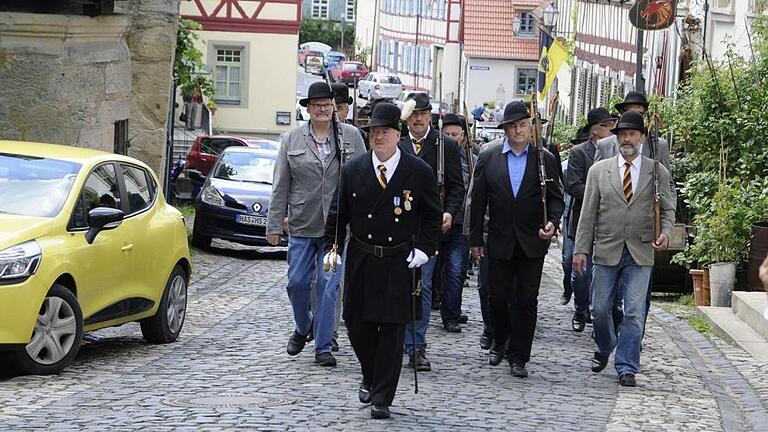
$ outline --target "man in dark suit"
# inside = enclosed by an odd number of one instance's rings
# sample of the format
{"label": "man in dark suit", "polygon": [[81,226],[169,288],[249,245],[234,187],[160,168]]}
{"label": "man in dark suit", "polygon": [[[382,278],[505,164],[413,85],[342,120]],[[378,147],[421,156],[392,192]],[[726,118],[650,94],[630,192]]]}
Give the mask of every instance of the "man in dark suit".
{"label": "man in dark suit", "polygon": [[[415,93],[407,99],[401,118],[407,122],[408,130],[402,136],[398,145],[402,152],[417,156],[431,167],[433,172],[433,183],[437,182],[438,170],[439,145],[441,141],[444,149],[444,177],[442,217],[442,232],[444,236],[452,228],[454,220],[460,212],[464,202],[464,188],[458,143],[450,137],[441,136],[440,132],[430,127],[431,117],[431,105],[429,96],[425,93]],[[426,333],[429,322],[432,303],[432,284],[435,268],[437,249],[427,252],[431,259],[422,269],[422,291],[423,295],[422,318],[416,324],[416,340],[413,340],[410,322],[406,329],[405,347],[409,355],[409,365],[421,371],[431,371],[431,365],[426,356]]]}
{"label": "man in dark suit", "polygon": [[[400,110],[391,103],[380,103],[374,108],[369,126],[371,151],[348,162],[343,168],[340,188],[327,219],[325,237],[329,245],[344,246],[347,223],[351,234],[345,262],[345,283],[344,316],[351,344],[361,364],[363,379],[359,391],[361,403],[372,403],[372,418],[390,417],[389,408],[394,398],[401,370],[405,323],[412,319],[412,302],[421,302],[418,298],[412,298],[415,268],[428,262],[428,254],[436,249],[441,222],[439,198],[432,173],[428,165],[418,158],[400,150],[397,145],[400,138]],[[326,254],[325,263],[340,263],[341,250]]]}
{"label": "man in dark suit", "polygon": [[[567,234],[570,239],[575,239],[578,227],[579,217],[583,203],[587,174],[594,162],[597,141],[612,135],[611,131],[616,121],[607,109],[600,107],[592,109],[588,112],[586,129],[589,133],[589,139],[579,144],[572,149],[568,160],[568,173],[565,185],[565,192],[570,195],[573,200],[568,217],[569,225],[567,229]],[[588,271],[575,274],[571,282],[574,295],[574,304],[575,310],[572,320],[572,329],[577,332],[582,332],[590,319],[589,310],[589,287],[591,280],[591,261],[588,261]]]}
{"label": "man in dark suit", "polygon": [[[504,129],[506,137],[487,144],[481,153],[474,174],[470,218],[471,223],[470,240],[472,254],[477,258],[487,253],[489,262],[490,294],[494,335],[494,344],[489,353],[489,363],[496,366],[503,360],[505,350],[512,375],[523,378],[529,376],[525,365],[529,360],[537,317],[537,299],[545,256],[548,251],[551,238],[555,233],[564,208],[563,194],[558,173],[560,169],[553,155],[546,150],[542,152],[546,178],[545,200],[547,219],[545,224],[539,176],[539,157],[536,147],[531,141],[532,129],[528,107],[522,102],[510,102],[505,109],[503,122],[498,126]],[[487,245],[483,246],[483,226],[487,206],[489,214]]]}

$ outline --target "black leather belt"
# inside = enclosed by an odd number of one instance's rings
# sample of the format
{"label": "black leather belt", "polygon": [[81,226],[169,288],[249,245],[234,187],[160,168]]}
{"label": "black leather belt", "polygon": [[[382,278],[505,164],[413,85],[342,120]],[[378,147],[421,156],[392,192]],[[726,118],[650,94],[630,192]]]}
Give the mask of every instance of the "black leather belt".
{"label": "black leather belt", "polygon": [[358,249],[373,255],[379,258],[390,256],[410,250],[411,246],[409,241],[404,242],[396,245],[388,247],[368,244],[363,242],[354,236],[351,236],[351,244]]}

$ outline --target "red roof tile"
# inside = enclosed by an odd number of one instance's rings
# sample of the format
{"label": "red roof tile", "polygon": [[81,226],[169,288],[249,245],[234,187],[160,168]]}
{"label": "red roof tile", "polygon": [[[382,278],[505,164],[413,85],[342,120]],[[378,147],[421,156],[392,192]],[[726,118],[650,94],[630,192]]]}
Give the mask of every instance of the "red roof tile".
{"label": "red roof tile", "polygon": [[539,56],[538,43],[538,38],[519,38],[514,35],[512,29],[512,22],[515,15],[515,10],[522,11],[533,10],[541,4],[541,0],[464,0],[464,40],[466,56],[474,57],[509,58],[531,60],[537,60]]}

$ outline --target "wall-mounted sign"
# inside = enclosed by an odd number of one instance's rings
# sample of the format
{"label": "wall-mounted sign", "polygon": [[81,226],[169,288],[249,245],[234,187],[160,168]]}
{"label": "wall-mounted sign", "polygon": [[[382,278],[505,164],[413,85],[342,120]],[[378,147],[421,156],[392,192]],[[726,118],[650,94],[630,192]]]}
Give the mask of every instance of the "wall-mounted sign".
{"label": "wall-mounted sign", "polygon": [[291,123],[291,112],[278,111],[277,113],[276,111],[276,124],[281,125],[290,125]]}
{"label": "wall-mounted sign", "polygon": [[677,0],[638,0],[630,10],[629,15],[630,21],[632,25],[642,30],[658,30],[666,28],[670,26],[675,22],[676,16]]}
{"label": "wall-mounted sign", "polygon": [[480,65],[470,65],[470,70],[475,70],[488,71],[490,70],[490,66]]}

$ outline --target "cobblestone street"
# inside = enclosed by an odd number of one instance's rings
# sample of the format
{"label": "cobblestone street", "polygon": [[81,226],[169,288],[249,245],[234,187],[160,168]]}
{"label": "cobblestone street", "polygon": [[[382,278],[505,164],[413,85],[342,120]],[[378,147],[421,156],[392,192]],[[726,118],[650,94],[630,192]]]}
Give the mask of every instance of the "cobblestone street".
{"label": "cobblestone street", "polygon": [[288,300],[284,289],[286,264],[280,255],[215,248],[209,252],[194,251],[194,270],[185,328],[176,344],[150,345],[143,341],[137,324],[90,333],[74,364],[59,376],[0,377],[0,430],[224,430],[229,429],[264,430],[304,429],[309,430],[531,430],[768,431],[768,365],[758,364],[741,350],[718,341],[710,341],[656,306],[649,320],[637,388],[619,388],[611,363],[601,375],[589,371],[592,347],[588,329],[579,335],[570,330],[571,306],[559,305],[559,250],[552,250],[547,260],[539,301],[539,318],[528,380],[511,377],[506,363],[492,368],[477,343],[482,329],[474,277],[464,292],[465,311],[471,319],[461,334],[448,334],[434,317],[428,334],[433,370],[419,375],[420,393],[414,396],[412,371],[404,366],[390,421],[374,421],[356,398],[360,372],[343,327],[340,332],[339,366],[331,370],[314,365],[312,344],[294,359],[285,353],[285,344],[293,326]]}

